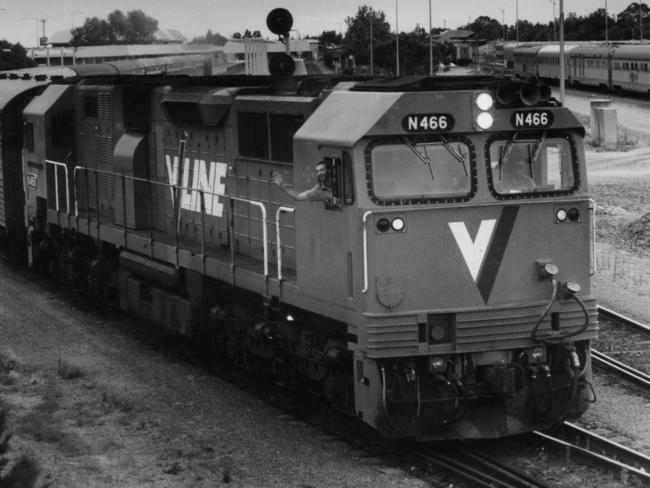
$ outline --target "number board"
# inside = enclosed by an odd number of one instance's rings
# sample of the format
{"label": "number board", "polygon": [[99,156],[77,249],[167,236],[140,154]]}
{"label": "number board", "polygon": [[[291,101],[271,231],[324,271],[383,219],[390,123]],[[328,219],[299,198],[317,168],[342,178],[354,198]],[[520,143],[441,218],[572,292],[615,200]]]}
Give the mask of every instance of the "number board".
{"label": "number board", "polygon": [[447,132],[452,130],[454,125],[454,119],[450,114],[446,114],[410,114],[405,116],[402,120],[402,128],[407,132],[416,132],[420,133],[435,132]]}
{"label": "number board", "polygon": [[553,122],[553,116],[552,112],[544,110],[539,111],[516,111],[512,114],[511,121],[512,126],[516,128],[546,128],[551,126]]}

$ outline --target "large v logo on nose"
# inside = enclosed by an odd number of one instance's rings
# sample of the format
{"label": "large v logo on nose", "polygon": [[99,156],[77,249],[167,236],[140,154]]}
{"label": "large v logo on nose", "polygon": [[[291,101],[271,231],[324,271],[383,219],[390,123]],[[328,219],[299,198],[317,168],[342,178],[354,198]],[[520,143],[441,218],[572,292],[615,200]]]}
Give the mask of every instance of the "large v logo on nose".
{"label": "large v logo on nose", "polygon": [[461,252],[472,277],[476,283],[480,269],[485,257],[489,243],[491,239],[496,222],[496,219],[482,220],[477,233],[476,238],[472,240],[467,229],[465,222],[449,222],[449,226]]}
{"label": "large v logo on nose", "polygon": [[473,279],[477,285],[486,304],[490,295],[518,213],[519,206],[509,206],[504,208],[499,219],[490,219],[482,220],[475,238],[471,238],[465,222],[449,222],[448,224]]}

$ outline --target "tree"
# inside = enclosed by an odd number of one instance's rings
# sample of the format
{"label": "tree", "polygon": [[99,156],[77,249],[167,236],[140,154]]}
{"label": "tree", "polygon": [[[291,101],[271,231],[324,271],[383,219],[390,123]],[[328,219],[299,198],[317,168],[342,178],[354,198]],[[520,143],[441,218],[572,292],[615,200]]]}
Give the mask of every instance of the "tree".
{"label": "tree", "polygon": [[190,42],[197,44],[212,44],[216,45],[221,46],[225,45],[227,41],[227,38],[218,33],[212,33],[211,30],[208,30],[205,36],[196,37]]}
{"label": "tree", "polygon": [[470,30],[474,32],[474,36],[477,40],[492,41],[501,38],[502,32],[502,26],[498,21],[487,16],[478,16],[470,26]]}
{"label": "tree", "polygon": [[[390,32],[390,25],[386,22],[384,12],[375,10],[368,6],[364,5],[359,7],[355,17],[349,17],[345,20],[347,28],[342,44],[343,53],[346,57],[351,55],[355,57],[357,64],[370,65],[370,46],[373,45],[373,58],[374,66],[380,70],[389,68],[394,65],[394,54],[390,55],[395,46],[393,37]],[[372,41],[370,33],[372,23]],[[392,50],[388,47],[392,45]]]}
{"label": "tree", "polygon": [[139,10],[130,11],[125,14],[118,9],[109,14],[106,21],[95,17],[86,20],[83,26],[72,30],[72,39],[71,44],[75,46],[88,45],[101,45],[118,43],[135,44],[145,44],[154,42],[154,35],[158,28],[158,21]]}
{"label": "tree", "polygon": [[260,38],[262,37],[261,32],[262,31],[256,30],[252,32],[248,29],[245,29],[244,33],[243,34],[239,32],[233,33],[231,37],[234,39],[243,39]]}
{"label": "tree", "polygon": [[115,35],[113,31],[106,20],[102,20],[96,17],[86,19],[83,26],[73,29],[71,43],[74,46],[98,45],[115,44]]}
{"label": "tree", "polygon": [[5,40],[0,40],[0,70],[8,70],[32,67],[34,63],[27,55],[26,51],[21,44],[12,44]]}

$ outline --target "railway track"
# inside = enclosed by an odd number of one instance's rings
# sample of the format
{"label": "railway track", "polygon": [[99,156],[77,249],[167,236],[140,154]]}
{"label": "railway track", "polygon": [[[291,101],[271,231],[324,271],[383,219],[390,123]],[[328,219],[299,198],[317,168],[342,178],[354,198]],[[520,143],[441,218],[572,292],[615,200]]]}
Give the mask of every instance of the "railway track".
{"label": "railway track", "polygon": [[567,461],[576,456],[588,459],[589,461],[605,468],[610,471],[617,471],[622,482],[630,482],[630,486],[637,486],[632,483],[633,479],[637,481],[639,486],[647,486],[650,481],[650,458],[645,455],[609,439],[569,422],[563,422],[552,434],[535,431],[534,435],[558,449],[564,451]]}
{"label": "railway track", "polygon": [[[414,459],[418,459],[432,469],[442,470],[453,478],[445,479],[446,486],[462,486],[502,488],[549,488],[553,486],[522,471],[496,460],[481,451],[476,449],[464,442],[460,442],[435,447],[420,449],[409,454]],[[458,478],[455,482],[453,477]]]}
{"label": "railway track", "polygon": [[647,389],[650,389],[650,375],[645,372],[650,364],[650,327],[642,323],[604,307],[599,307],[599,318],[604,334],[591,350],[593,362],[595,366],[611,371],[620,376]]}

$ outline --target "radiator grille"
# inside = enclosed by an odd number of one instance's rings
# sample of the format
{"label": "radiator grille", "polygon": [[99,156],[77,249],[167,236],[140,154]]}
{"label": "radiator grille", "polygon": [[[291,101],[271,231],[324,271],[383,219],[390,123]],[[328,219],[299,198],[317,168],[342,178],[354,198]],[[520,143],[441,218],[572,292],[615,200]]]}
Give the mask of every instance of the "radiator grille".
{"label": "radiator grille", "polygon": [[[544,304],[539,305],[456,313],[455,342],[444,346],[453,352],[468,352],[507,349],[529,346],[533,343],[531,335],[535,323],[545,308]],[[369,357],[392,357],[425,354],[430,354],[428,345],[419,341],[417,318],[415,315],[392,316],[367,315],[366,320],[366,349]],[[551,332],[551,313],[559,312],[561,333],[577,332],[584,323],[584,313],[578,304],[572,301],[561,304],[558,309],[548,313],[538,329],[538,335],[545,336]],[[589,313],[589,327],[579,336],[583,338],[595,338],[597,328],[597,313],[595,300],[587,300],[585,304]]]}

